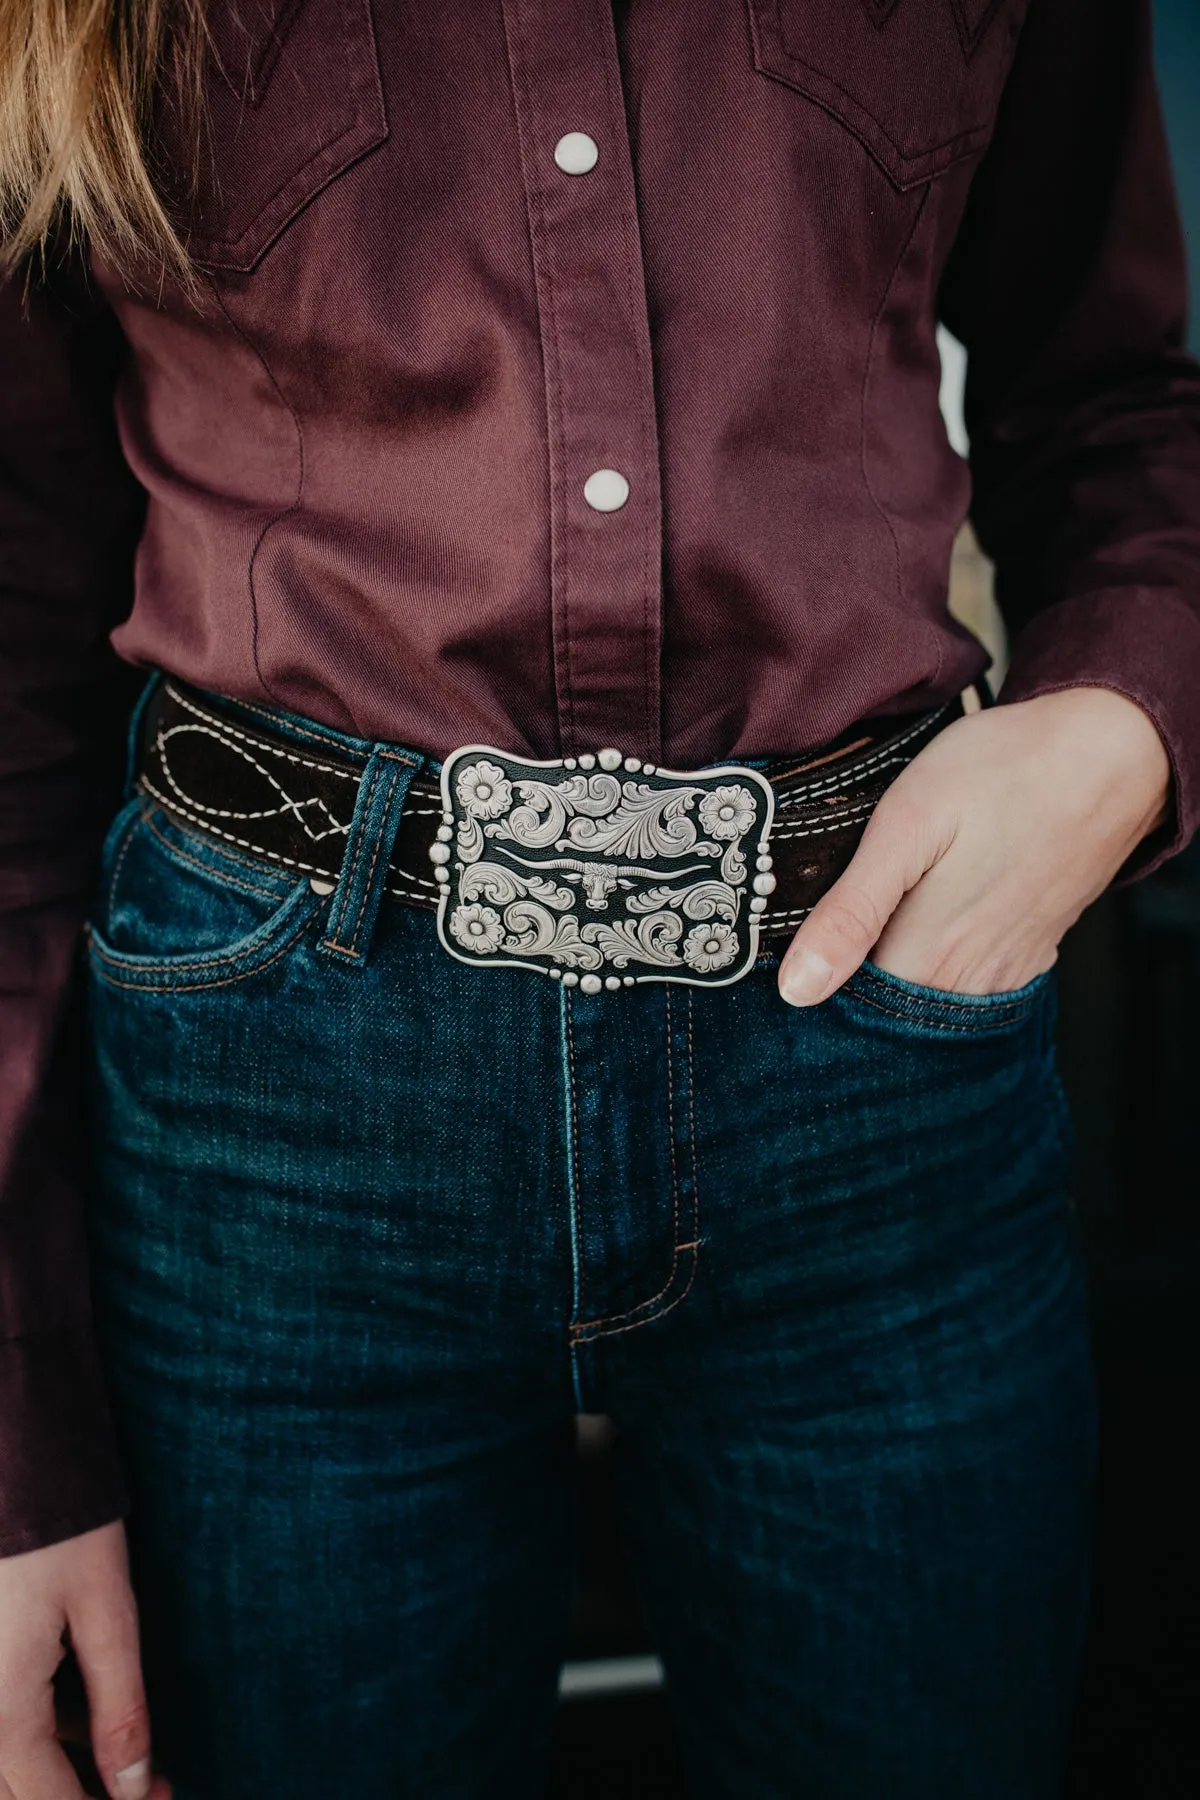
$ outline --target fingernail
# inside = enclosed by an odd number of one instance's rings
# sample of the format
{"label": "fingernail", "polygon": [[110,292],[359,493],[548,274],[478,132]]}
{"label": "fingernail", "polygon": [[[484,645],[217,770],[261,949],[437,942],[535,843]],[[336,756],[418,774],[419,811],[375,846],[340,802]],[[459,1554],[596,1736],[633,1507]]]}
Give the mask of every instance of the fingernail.
{"label": "fingernail", "polygon": [[797,951],[787,961],[782,972],[780,987],[783,999],[794,1006],[810,1005],[818,1001],[829,986],[833,971],[831,965],[815,951],[806,948]]}
{"label": "fingernail", "polygon": [[151,1790],[151,1765],[149,1759],[144,1759],[115,1773],[114,1781],[122,1800],[145,1800]]}

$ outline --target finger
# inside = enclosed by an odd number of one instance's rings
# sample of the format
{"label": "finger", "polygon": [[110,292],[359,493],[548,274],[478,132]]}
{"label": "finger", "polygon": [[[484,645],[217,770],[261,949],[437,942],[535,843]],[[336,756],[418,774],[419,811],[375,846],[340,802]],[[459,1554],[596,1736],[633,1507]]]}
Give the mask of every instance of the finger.
{"label": "finger", "polygon": [[[30,1687],[24,1691],[11,1717],[4,1720],[3,1740],[0,1744],[0,1800],[46,1800],[85,1800],[83,1789],[68,1758],[56,1739],[53,1689],[50,1681],[42,1679],[40,1669]],[[17,1682],[5,1682],[5,1699],[14,1697]]]}
{"label": "finger", "polygon": [[945,837],[930,830],[930,822],[907,805],[889,805],[886,795],[874,812],[849,866],[824,894],[793,938],[779,970],[779,988],[784,999],[797,1007],[818,1003],[843,984],[869,953],[901,900],[945,850]]}
{"label": "finger", "polygon": [[88,1696],[92,1753],[110,1800],[150,1800],[153,1786],[150,1761],[150,1727],[142,1674],[136,1605],[127,1581],[118,1578],[94,1590],[72,1611],[70,1619],[71,1641]]}
{"label": "finger", "polygon": [[14,1800],[86,1800],[86,1796],[68,1758],[59,1746],[52,1741],[30,1749],[26,1756],[5,1764],[5,1778],[0,1780],[0,1796],[12,1795]]}

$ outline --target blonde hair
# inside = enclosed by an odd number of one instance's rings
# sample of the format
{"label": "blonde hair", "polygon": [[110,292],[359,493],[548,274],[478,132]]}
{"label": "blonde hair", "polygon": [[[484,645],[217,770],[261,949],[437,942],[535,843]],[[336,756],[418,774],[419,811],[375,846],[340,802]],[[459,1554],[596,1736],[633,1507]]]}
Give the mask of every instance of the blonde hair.
{"label": "blonde hair", "polygon": [[206,35],[200,0],[0,0],[0,276],[34,252],[44,257],[51,240],[64,236],[71,245],[87,240],[118,267],[152,264],[190,288],[195,280],[186,249],[156,182],[147,140],[152,104],[165,76],[188,139],[198,144],[201,58]]}

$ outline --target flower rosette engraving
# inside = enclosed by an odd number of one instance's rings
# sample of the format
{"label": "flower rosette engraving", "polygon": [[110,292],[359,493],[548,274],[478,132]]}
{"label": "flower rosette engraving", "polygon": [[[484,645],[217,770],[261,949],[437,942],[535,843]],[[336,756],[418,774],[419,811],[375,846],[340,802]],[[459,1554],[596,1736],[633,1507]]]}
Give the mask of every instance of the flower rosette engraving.
{"label": "flower rosette engraving", "polygon": [[458,777],[456,785],[457,794],[468,815],[474,818],[493,819],[505,812],[511,803],[512,788],[501,767],[486,760],[466,767]]}
{"label": "flower rosette engraving", "polygon": [[719,786],[715,791],[705,794],[699,804],[700,823],[708,836],[724,840],[738,838],[751,828],[756,816],[754,796],[743,786]]}
{"label": "flower rosette engraving", "polygon": [[716,923],[694,927],[685,938],[682,948],[683,958],[690,968],[702,974],[708,974],[728,966],[736,957],[739,947],[735,931],[729,924]]}
{"label": "flower rosette engraving", "polygon": [[[577,759],[584,766],[546,765],[480,746],[450,755],[443,769],[444,839],[453,838],[455,860],[443,875],[438,929],[445,946],[474,960],[539,968],[589,992],[649,978],[723,984],[740,976],[753,962],[759,918],[766,902],[758,897],[774,800],[768,783],[754,771],[729,766],[712,771],[662,772],[611,751]],[[748,861],[761,871],[751,888]]]}
{"label": "flower rosette engraving", "polygon": [[498,948],[505,934],[500,915],[490,906],[475,904],[459,904],[450,916],[449,930],[462,945],[477,954],[492,953]]}

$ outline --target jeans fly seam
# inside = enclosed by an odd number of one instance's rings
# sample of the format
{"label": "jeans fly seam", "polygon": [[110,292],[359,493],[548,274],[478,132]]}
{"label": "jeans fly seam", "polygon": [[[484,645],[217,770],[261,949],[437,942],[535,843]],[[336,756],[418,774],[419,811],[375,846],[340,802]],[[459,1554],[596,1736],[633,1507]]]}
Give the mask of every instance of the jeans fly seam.
{"label": "jeans fly seam", "polygon": [[582,1283],[578,1177],[578,1121],[569,989],[559,986],[561,1055],[564,1083],[564,1118],[567,1154],[568,1216],[572,1271],[572,1291],[570,1337],[570,1355],[573,1389],[577,1410],[584,1411],[577,1352],[576,1330],[582,1303]]}
{"label": "jeans fly seam", "polygon": [[[628,1331],[662,1318],[685,1298],[694,1280],[697,1254],[698,1202],[696,1191],[694,1133],[694,1109],[691,1104],[692,1058],[692,995],[688,993],[689,1142],[691,1150],[693,1197],[691,1236],[693,1242],[680,1243],[680,1192],[675,1140],[675,1086],[671,1018],[671,997],[669,989],[665,998],[667,1021],[666,1039],[667,1057],[668,1129],[673,1199],[672,1235],[673,1256],[670,1272],[658,1292],[624,1312],[581,1322],[575,1329],[579,1341]],[[667,1297],[676,1285],[680,1256],[686,1252],[690,1257],[688,1278],[681,1292],[668,1301]]]}
{"label": "jeans fly seam", "polygon": [[[678,1163],[675,1139],[674,1059],[672,1040],[671,996],[668,988],[665,1005],[666,1015],[669,1159],[670,1163],[673,1201],[672,1232],[675,1260],[677,1264],[679,1250],[679,1186]],[[670,1274],[673,1280],[675,1272],[675,1263]]]}
{"label": "jeans fly seam", "polygon": [[665,996],[668,1127],[668,1135],[673,1201],[672,1226],[672,1263],[665,1282],[652,1296],[621,1313],[580,1322],[576,1329],[599,1334],[608,1328],[627,1320],[645,1324],[646,1318],[634,1319],[657,1305],[669,1291],[674,1282],[678,1263],[678,1246],[679,1190],[674,1135],[674,1080],[671,1035],[671,997],[669,989]]}
{"label": "jeans fly seam", "polygon": [[693,1276],[700,1235],[698,1159],[695,1138],[695,1089],[693,1039],[693,1022],[694,1018],[693,995],[689,989],[687,996],[688,1017],[687,1022],[689,1143],[691,1162],[692,1200]]}
{"label": "jeans fly seam", "polygon": [[[624,1319],[628,1322],[590,1321],[580,1326],[575,1337],[575,1343],[587,1343],[598,1337],[617,1335],[640,1328],[662,1319],[685,1300],[694,1282],[697,1264],[698,1248],[698,1244],[677,1246],[676,1265],[679,1253],[687,1250],[689,1257],[688,1277],[681,1290],[655,1311],[642,1318],[635,1318],[630,1315],[614,1315],[617,1321]],[[674,1272],[671,1280],[656,1299],[661,1299],[674,1284]]]}

